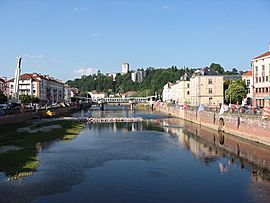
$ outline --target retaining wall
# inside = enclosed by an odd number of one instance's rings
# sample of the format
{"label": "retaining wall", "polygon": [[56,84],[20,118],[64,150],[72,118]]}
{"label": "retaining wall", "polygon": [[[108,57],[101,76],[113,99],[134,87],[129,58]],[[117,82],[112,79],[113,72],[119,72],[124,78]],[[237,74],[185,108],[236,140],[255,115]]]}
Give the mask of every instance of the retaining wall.
{"label": "retaining wall", "polygon": [[248,115],[242,114],[236,115],[238,114],[225,114],[219,117],[219,112],[212,112],[206,111],[198,113],[197,111],[185,110],[173,107],[161,106],[156,105],[155,108],[157,110],[171,115],[200,125],[208,127],[215,130],[220,130],[224,132],[250,140],[270,146],[270,120],[263,119],[259,116]]}
{"label": "retaining wall", "polygon": [[[28,112],[15,114],[9,115],[4,116],[0,117],[0,125],[5,124],[11,123],[22,122],[28,120],[30,120],[36,118],[42,118],[47,116],[46,114],[47,110],[41,110],[37,112]],[[62,115],[67,113],[73,110],[78,109],[78,107],[76,106],[69,106],[71,107],[59,108],[55,108],[50,110],[56,113],[56,115]]]}

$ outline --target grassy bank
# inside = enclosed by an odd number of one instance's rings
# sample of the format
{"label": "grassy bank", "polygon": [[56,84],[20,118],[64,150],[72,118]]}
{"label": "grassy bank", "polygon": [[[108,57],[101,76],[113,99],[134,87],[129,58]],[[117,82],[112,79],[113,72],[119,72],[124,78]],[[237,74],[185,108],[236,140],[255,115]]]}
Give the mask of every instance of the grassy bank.
{"label": "grassy bank", "polygon": [[[17,150],[8,151],[4,153],[0,153],[0,171],[2,171],[11,179],[17,179],[26,176],[31,175],[37,169],[40,164],[37,156],[40,148],[44,142],[57,139],[64,140],[70,140],[74,139],[85,126],[85,124],[77,121],[64,120],[66,121],[50,121],[35,125],[31,123],[21,123],[9,124],[0,126],[0,147],[7,146],[13,146],[17,147]],[[57,129],[51,129],[50,131],[46,132],[39,131],[34,133],[24,132],[18,132],[18,129],[28,127],[31,129],[38,129],[48,126],[56,125],[60,127]]]}

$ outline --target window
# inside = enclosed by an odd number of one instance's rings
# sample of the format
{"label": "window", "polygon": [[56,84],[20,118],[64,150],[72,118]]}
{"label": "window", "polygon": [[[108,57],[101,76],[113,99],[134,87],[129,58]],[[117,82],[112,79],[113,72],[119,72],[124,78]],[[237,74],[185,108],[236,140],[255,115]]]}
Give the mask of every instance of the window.
{"label": "window", "polygon": [[258,66],[255,66],[255,73],[258,73]]}
{"label": "window", "polygon": [[258,77],[256,77],[256,83],[258,83]]}
{"label": "window", "polygon": [[213,84],[213,83],[212,79],[208,79],[208,84]]}
{"label": "window", "polygon": [[259,93],[261,93],[261,88],[259,88]]}
{"label": "window", "polygon": [[190,86],[190,84],[187,84],[187,88],[191,87]]}
{"label": "window", "polygon": [[259,77],[259,82],[261,82],[261,77]]}
{"label": "window", "polygon": [[262,88],[262,93],[264,93],[264,88]]}
{"label": "window", "polygon": [[211,94],[212,94],[212,88],[208,88],[208,93]]}
{"label": "window", "polygon": [[187,91],[187,95],[189,95],[189,91]]}
{"label": "window", "polygon": [[256,87],[255,92],[258,93],[258,88],[257,89]]}
{"label": "window", "polygon": [[246,83],[249,87],[250,83],[250,79],[247,79],[246,82]]}
{"label": "window", "polygon": [[266,92],[267,94],[268,92],[268,88],[265,88]]}
{"label": "window", "polygon": [[266,81],[268,81],[268,76],[266,76]]}
{"label": "window", "polygon": [[263,75],[262,80],[262,82],[264,82],[264,78],[265,79]]}

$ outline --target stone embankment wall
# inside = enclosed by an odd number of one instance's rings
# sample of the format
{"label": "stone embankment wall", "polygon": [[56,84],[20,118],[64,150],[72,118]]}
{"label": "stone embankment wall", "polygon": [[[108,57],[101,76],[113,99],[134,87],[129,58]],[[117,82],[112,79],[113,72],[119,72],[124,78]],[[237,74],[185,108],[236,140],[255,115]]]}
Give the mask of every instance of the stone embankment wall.
{"label": "stone embankment wall", "polygon": [[263,119],[259,116],[248,115],[240,114],[239,115],[235,114],[230,114],[230,113],[219,116],[219,112],[212,112],[206,111],[198,113],[197,111],[188,110],[184,110],[173,107],[161,106],[156,105],[155,108],[157,110],[171,115],[200,125],[205,126],[218,131],[218,130],[237,136],[250,140],[270,146],[270,120]]}
{"label": "stone embankment wall", "polygon": [[[9,115],[4,116],[0,117],[0,125],[4,124],[20,122],[37,118],[43,118],[47,116],[46,114],[47,110],[41,110],[37,112],[28,112],[15,114]],[[76,106],[72,106],[63,108],[58,108],[50,109],[50,110],[56,113],[57,116],[65,114],[73,110],[78,109],[78,107]]]}

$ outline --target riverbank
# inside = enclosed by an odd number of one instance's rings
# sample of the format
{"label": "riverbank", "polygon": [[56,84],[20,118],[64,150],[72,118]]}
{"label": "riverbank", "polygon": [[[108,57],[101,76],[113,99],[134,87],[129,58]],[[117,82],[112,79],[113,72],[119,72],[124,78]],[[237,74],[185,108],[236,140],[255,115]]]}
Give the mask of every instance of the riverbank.
{"label": "riverbank", "polygon": [[228,114],[219,115],[219,112],[212,112],[204,111],[199,113],[193,110],[184,110],[179,108],[162,105],[155,104],[155,110],[177,117],[186,120],[215,130],[220,131],[236,136],[269,146],[270,146],[270,120],[265,120],[260,117],[241,114],[232,114],[228,113]]}
{"label": "riverbank", "polygon": [[[49,116],[46,114],[47,110],[43,109],[45,110],[40,110],[36,112],[28,112],[20,113],[9,115],[4,116],[0,117],[0,125],[5,125],[5,124],[22,122],[33,119],[38,118],[43,118]],[[75,106],[64,107],[64,108],[62,107],[50,109],[51,111],[55,112],[56,116],[69,114],[70,113],[78,110],[79,108],[79,107],[75,105]]]}
{"label": "riverbank", "polygon": [[48,121],[40,123],[24,122],[1,125],[0,128],[1,135],[0,136],[0,169],[10,180],[19,179],[23,177],[28,176],[32,174],[36,171],[40,164],[40,160],[38,158],[38,153],[42,148],[43,144],[49,141],[56,140],[63,140],[67,141],[75,138],[85,126],[83,122],[68,120],[62,120],[60,121]]}

